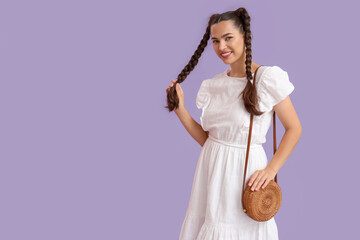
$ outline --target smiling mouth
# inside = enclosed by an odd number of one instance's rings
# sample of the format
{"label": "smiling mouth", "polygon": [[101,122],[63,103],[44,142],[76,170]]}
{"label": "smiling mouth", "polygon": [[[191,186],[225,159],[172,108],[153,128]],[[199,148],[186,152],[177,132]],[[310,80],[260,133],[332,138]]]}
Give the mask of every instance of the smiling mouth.
{"label": "smiling mouth", "polygon": [[224,58],[228,58],[232,53],[232,51],[228,51],[230,52],[227,52],[223,54],[220,55]]}

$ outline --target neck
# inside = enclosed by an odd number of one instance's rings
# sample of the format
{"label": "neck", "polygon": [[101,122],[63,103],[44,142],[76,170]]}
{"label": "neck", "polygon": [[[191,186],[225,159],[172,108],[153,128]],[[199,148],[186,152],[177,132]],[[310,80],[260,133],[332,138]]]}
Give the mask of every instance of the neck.
{"label": "neck", "polygon": [[[231,69],[231,71],[227,74],[231,77],[246,77],[246,66],[245,64],[246,54],[244,51],[244,54],[235,62],[231,64],[230,63]],[[258,65],[252,61],[251,64],[251,73],[254,73],[257,68],[260,65]]]}
{"label": "neck", "polygon": [[[229,73],[227,74],[231,77],[245,77],[247,76],[246,71],[246,67],[243,61],[240,65],[240,63],[236,63],[231,64],[231,69]],[[252,61],[251,68],[251,73],[254,73],[257,68],[260,65],[258,65],[253,62]]]}

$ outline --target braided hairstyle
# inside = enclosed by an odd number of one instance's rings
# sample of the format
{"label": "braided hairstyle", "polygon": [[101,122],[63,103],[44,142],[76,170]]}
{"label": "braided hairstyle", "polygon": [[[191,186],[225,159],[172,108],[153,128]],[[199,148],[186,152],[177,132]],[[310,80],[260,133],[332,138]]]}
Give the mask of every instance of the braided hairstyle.
{"label": "braided hairstyle", "polygon": [[258,99],[258,95],[255,86],[251,83],[252,77],[251,69],[252,57],[251,42],[252,36],[251,38],[250,21],[251,19],[246,9],[244,8],[239,8],[234,11],[228,11],[221,14],[214,14],[210,16],[206,30],[204,35],[194,54],[191,58],[189,62],[184,68],[178,76],[177,80],[169,90],[167,96],[167,106],[164,108],[168,108],[169,112],[173,110],[178,107],[179,101],[176,91],[176,83],[182,83],[186,78],[190,72],[194,69],[198,62],[198,60],[203,52],[207,44],[210,37],[210,32],[211,26],[222,21],[232,20],[235,28],[238,29],[241,34],[244,34],[244,41],[246,54],[246,58],[245,63],[246,67],[247,83],[244,89],[241,93],[244,103],[246,110],[251,114],[257,116],[264,113],[258,110],[257,111]]}

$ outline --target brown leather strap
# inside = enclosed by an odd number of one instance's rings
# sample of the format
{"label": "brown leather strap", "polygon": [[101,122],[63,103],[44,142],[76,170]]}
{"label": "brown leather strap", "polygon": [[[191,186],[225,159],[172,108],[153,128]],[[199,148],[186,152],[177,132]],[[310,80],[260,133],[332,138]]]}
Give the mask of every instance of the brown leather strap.
{"label": "brown leather strap", "polygon": [[[250,114],[250,123],[248,139],[246,154],[245,168],[244,170],[243,189],[243,195],[245,191],[245,186],[246,174],[248,162],[249,151],[250,147],[252,130],[253,120],[253,114]],[[273,117],[273,143],[274,155],[276,151],[276,129],[275,124],[276,120],[275,116],[275,112],[274,110]],[[256,79],[257,72],[260,67],[264,65],[260,65],[256,70],[254,75],[253,82],[254,87],[255,87]],[[275,181],[277,184],[277,173],[275,176]]]}
{"label": "brown leather strap", "polygon": [[[274,155],[277,149],[276,144],[277,146],[276,139],[276,115],[274,110],[273,115],[273,153]],[[277,184],[277,173],[275,176],[275,181]]]}

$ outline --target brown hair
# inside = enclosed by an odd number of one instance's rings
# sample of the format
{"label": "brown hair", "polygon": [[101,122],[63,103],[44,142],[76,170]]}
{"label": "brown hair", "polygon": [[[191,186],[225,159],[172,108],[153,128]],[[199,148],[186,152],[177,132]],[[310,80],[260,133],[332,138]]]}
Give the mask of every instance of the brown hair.
{"label": "brown hair", "polygon": [[234,27],[238,29],[241,34],[244,34],[244,42],[246,49],[246,58],[245,63],[246,67],[247,83],[243,91],[241,92],[245,107],[248,112],[252,114],[257,116],[264,113],[257,110],[258,101],[258,97],[257,92],[255,86],[251,82],[252,77],[251,68],[252,59],[251,40],[252,39],[250,27],[250,21],[251,19],[246,9],[244,8],[238,8],[237,10],[225,12],[221,14],[214,14],[210,16],[206,30],[206,31],[195,52],[188,63],[177,77],[177,80],[169,90],[167,96],[167,105],[165,108],[169,108],[169,112],[173,110],[178,107],[179,101],[175,88],[177,83],[182,83],[186,78],[190,72],[194,69],[198,62],[198,60],[203,52],[207,44],[210,37],[210,32],[211,26],[222,21],[231,20],[233,21]]}

